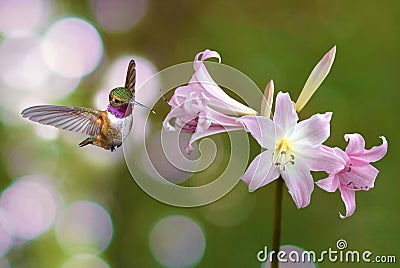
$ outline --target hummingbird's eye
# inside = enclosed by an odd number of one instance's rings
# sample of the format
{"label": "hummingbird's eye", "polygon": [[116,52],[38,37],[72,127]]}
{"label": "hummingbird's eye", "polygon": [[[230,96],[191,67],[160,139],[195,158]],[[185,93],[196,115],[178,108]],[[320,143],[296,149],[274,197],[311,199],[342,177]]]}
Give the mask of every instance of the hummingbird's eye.
{"label": "hummingbird's eye", "polygon": [[119,103],[121,102],[117,99],[114,99],[114,102],[118,104]]}

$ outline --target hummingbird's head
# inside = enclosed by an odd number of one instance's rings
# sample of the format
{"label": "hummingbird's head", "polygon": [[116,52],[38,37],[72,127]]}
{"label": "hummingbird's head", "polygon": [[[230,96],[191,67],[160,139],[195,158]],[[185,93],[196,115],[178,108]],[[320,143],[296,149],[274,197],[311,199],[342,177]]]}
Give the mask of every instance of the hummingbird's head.
{"label": "hummingbird's head", "polygon": [[132,92],[126,88],[122,87],[117,87],[112,90],[109,95],[109,102],[111,106],[116,107],[127,107],[132,99],[133,97]]}

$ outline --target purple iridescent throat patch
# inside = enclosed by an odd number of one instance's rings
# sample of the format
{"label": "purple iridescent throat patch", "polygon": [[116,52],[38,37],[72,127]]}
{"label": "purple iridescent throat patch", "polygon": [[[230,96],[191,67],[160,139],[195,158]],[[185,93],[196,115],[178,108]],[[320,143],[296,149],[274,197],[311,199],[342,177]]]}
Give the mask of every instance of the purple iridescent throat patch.
{"label": "purple iridescent throat patch", "polygon": [[116,117],[121,119],[129,115],[128,111],[127,113],[128,107],[123,107],[125,106],[119,107],[113,107],[112,105],[108,105],[107,111]]}

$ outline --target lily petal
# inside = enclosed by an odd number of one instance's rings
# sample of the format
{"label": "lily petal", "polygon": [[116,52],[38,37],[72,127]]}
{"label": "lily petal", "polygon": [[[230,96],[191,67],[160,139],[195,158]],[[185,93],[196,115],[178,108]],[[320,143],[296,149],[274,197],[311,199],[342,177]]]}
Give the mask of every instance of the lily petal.
{"label": "lily petal", "polygon": [[252,192],[261,187],[274,180],[278,178],[279,174],[276,168],[272,164],[272,153],[269,151],[264,151],[255,157],[242,177],[242,179],[249,187],[249,191]]}
{"label": "lily petal", "polygon": [[191,85],[187,85],[189,86],[181,86],[175,89],[175,91],[173,95],[169,101],[168,104],[173,107],[182,105],[188,99],[190,99],[191,94],[193,94],[194,93],[199,95],[201,92],[200,88],[197,86]]}
{"label": "lily petal", "polygon": [[203,113],[200,113],[198,117],[196,129],[196,132],[202,132],[207,131],[207,129],[211,127],[212,122],[208,116]]}
{"label": "lily petal", "polygon": [[208,107],[205,107],[205,116],[214,124],[225,126],[241,127],[242,130],[244,127],[243,123],[241,122],[240,118],[239,118],[228,116],[224,114],[214,110]]}
{"label": "lily petal", "polygon": [[339,214],[341,219],[342,218],[343,219],[350,216],[354,213],[356,207],[355,198],[355,191],[347,189],[348,188],[343,187],[339,187],[341,193],[341,197],[344,203],[346,208],[346,213],[344,217],[340,212]]}
{"label": "lily petal", "polygon": [[266,87],[264,91],[264,98],[262,99],[261,106],[261,115],[265,117],[270,118],[273,101],[274,89],[274,84],[273,80],[270,80]]}
{"label": "lily petal", "polygon": [[292,140],[301,143],[307,143],[313,146],[317,146],[321,144],[329,137],[330,133],[330,122],[332,114],[331,112],[328,112],[324,114],[318,114],[314,115],[308,119],[300,122],[295,127],[293,134],[296,136],[292,136]]}
{"label": "lily petal", "polygon": [[222,61],[221,58],[220,54],[216,51],[212,51],[212,50],[207,49],[204,51],[197,53],[194,60],[194,67],[195,71],[196,71],[201,68],[202,61],[205,61],[206,59],[213,58],[217,58],[219,63]]}
{"label": "lily petal", "polygon": [[374,183],[377,176],[379,172],[376,168],[369,164],[365,164],[361,165],[353,165],[347,172],[339,173],[341,184],[348,188],[355,190],[368,190],[374,187]]}
{"label": "lily petal", "polygon": [[170,112],[168,114],[164,120],[162,124],[164,128],[168,131],[175,131],[176,129],[170,122],[170,121],[172,118],[176,118],[180,113],[180,109],[176,108],[172,108]]}
{"label": "lily petal", "polygon": [[272,150],[275,148],[275,130],[273,122],[271,119],[261,116],[244,116],[240,118],[243,123],[245,127],[246,131],[250,132],[253,137],[257,140],[261,147]]}
{"label": "lily petal", "polygon": [[302,208],[307,206],[310,202],[311,194],[314,188],[314,182],[307,164],[303,162],[296,158],[296,164],[292,166],[287,168],[285,171],[281,172],[281,175],[284,180],[295,203],[298,208]]}
{"label": "lily petal", "polygon": [[345,168],[345,162],[342,158],[331,152],[327,150],[324,150],[321,146],[316,148],[307,148],[309,149],[303,148],[301,156],[306,159],[310,170],[317,171],[323,171],[329,173],[335,173],[339,172]]}
{"label": "lily petal", "polygon": [[237,126],[221,126],[215,125],[217,126],[212,126],[207,129],[208,130],[202,131],[195,131],[191,137],[188,146],[186,147],[186,151],[189,155],[193,150],[194,149],[192,145],[194,141],[196,141],[207,136],[209,136],[220,133],[237,130],[241,130],[243,129],[243,125]]}
{"label": "lily petal", "polygon": [[364,151],[365,145],[365,141],[363,137],[359,134],[357,133],[353,133],[355,134],[345,134],[344,137],[348,144],[345,150],[345,152],[349,155],[359,155],[363,153]]}
{"label": "lily petal", "polygon": [[[203,62],[206,59],[213,57],[217,57],[220,62],[221,59],[218,53],[214,51],[207,50],[196,55],[194,64],[195,72],[190,81],[189,80],[189,85],[193,85],[198,86],[202,88],[205,94],[211,99],[216,99],[220,102],[215,103],[210,103],[209,106],[219,111],[228,115],[232,115],[236,116],[241,115],[256,115],[257,111],[235,100],[225,93],[216,83],[212,78],[208,72]],[[221,103],[225,104],[220,107],[218,104],[222,104]],[[198,59],[201,54],[200,60]],[[215,107],[211,106],[214,104]],[[225,108],[229,107],[229,109]]]}
{"label": "lily petal", "polygon": [[298,117],[293,104],[288,93],[278,92],[276,99],[276,103],[274,116],[273,120],[274,120],[276,131],[276,138],[280,138],[284,135],[290,135],[292,132],[298,120]]}
{"label": "lily petal", "polygon": [[364,150],[364,151],[362,154],[361,159],[367,162],[375,162],[379,160],[385,156],[386,155],[388,146],[386,138],[383,136],[379,137],[382,139],[382,144],[379,146],[375,146],[368,150]]}
{"label": "lily petal", "polygon": [[[202,138],[208,136],[219,133],[230,131],[238,130],[242,130],[244,127],[243,123],[237,118],[231,117],[218,112],[207,107],[205,107],[205,115],[199,115],[199,122],[197,126],[196,130],[193,134],[189,142],[189,144],[186,150],[189,154],[193,149],[192,144],[193,142]],[[202,121],[207,122],[207,126],[203,126]]]}
{"label": "lily petal", "polygon": [[344,165],[350,163],[350,157],[341,149],[337,147],[332,148],[323,145],[323,147],[326,151],[328,147],[329,148],[333,151],[336,156],[342,160]]}
{"label": "lily petal", "polygon": [[336,46],[334,46],[329,52],[325,54],[323,58],[320,60],[313,70],[308,78],[298,99],[296,103],[296,111],[298,112],[302,110],[302,109],[312,96],[328,74],[334,61],[335,56],[336,52]]}
{"label": "lily petal", "polygon": [[339,179],[334,175],[336,174],[330,174],[327,178],[317,181],[316,184],[322,189],[328,192],[335,192],[336,190],[339,186]]}
{"label": "lily petal", "polygon": [[330,153],[332,153],[336,155],[338,162],[340,159],[340,162],[344,165],[345,165],[350,162],[350,158],[349,157],[344,151],[337,147],[332,148],[328,146],[322,145],[321,148],[326,151]]}

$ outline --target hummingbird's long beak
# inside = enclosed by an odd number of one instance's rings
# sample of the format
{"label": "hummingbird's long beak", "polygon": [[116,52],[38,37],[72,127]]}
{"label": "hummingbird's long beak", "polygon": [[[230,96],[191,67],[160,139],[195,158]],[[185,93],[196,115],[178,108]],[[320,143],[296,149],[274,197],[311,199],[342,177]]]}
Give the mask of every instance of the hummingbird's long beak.
{"label": "hummingbird's long beak", "polygon": [[133,99],[130,101],[131,104],[136,105],[150,111],[155,114],[156,114],[155,111],[154,111],[148,107],[138,102]]}

